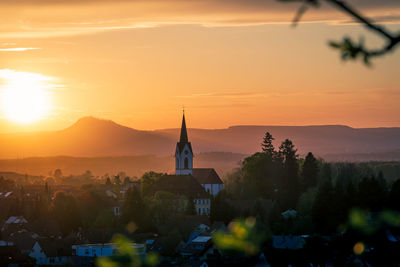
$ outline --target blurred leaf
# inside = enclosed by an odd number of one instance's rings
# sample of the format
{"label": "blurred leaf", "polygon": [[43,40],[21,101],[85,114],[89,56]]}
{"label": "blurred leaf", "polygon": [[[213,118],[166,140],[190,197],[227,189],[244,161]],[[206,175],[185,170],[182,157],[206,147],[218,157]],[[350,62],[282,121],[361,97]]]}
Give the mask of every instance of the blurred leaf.
{"label": "blurred leaf", "polygon": [[104,257],[98,258],[96,264],[100,267],[120,267],[124,266],[128,267],[157,266],[159,262],[158,255],[154,254],[155,253],[150,253],[144,256],[139,255],[136,250],[131,240],[120,234],[114,236],[112,242],[115,243],[117,250],[116,254],[112,256],[108,257]]}
{"label": "blurred leaf", "polygon": [[254,255],[260,251],[260,247],[265,238],[265,234],[257,229],[256,228],[256,220],[254,217],[250,217],[245,220],[242,219],[234,221],[229,224],[228,231],[218,231],[214,234],[213,239],[217,247],[222,250],[226,251],[230,251],[239,252],[248,255]]}

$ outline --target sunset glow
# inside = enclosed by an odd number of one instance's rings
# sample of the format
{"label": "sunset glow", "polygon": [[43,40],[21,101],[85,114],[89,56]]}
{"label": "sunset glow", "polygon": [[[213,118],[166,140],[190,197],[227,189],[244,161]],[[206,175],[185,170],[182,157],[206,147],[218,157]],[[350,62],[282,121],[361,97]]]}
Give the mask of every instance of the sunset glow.
{"label": "sunset glow", "polygon": [[0,70],[0,79],[2,80],[1,89],[2,108],[5,117],[10,120],[16,123],[27,124],[33,123],[42,119],[48,114],[51,104],[49,94],[50,83],[51,79],[50,78],[39,74],[24,72],[18,72],[10,70]]}
{"label": "sunset glow", "polygon": [[[111,120],[136,129],[149,130],[176,127],[176,119],[184,105],[191,118],[191,127],[204,128],[224,128],[236,125],[347,125],[353,127],[395,127],[400,125],[400,81],[398,77],[400,50],[374,60],[372,67],[366,67],[360,62],[343,62],[338,52],[328,46],[328,41],[339,41],[346,36],[364,40],[368,48],[380,47],[384,40],[361,25],[352,22],[350,17],[327,4],[308,9],[297,27],[290,26],[299,5],[272,0],[226,1],[219,0],[189,1],[119,0],[92,1],[49,1],[41,0],[11,1],[7,0],[0,3],[3,19],[0,25],[0,69],[10,69],[16,72],[9,77],[2,77],[2,83],[13,83],[6,88],[3,84],[2,94],[7,97],[1,100],[4,120],[0,120],[0,132],[59,130],[66,128],[82,117],[89,116]],[[372,1],[351,0],[353,4],[362,12],[392,32],[397,32],[400,26],[400,2],[394,0]],[[65,90],[48,90],[49,77],[55,77],[65,83]],[[33,80],[25,77],[27,73],[37,73]],[[32,93],[35,97],[25,97]]]}

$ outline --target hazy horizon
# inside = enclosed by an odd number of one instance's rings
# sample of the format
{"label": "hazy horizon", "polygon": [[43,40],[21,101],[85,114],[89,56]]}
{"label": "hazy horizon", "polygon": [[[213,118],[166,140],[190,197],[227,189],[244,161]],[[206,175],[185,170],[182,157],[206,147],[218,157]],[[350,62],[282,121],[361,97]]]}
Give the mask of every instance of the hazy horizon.
{"label": "hazy horizon", "polygon": [[[400,82],[398,75],[400,56],[398,51],[373,61],[373,67],[367,67],[359,62],[342,62],[337,52],[326,44],[331,40],[339,40],[345,36],[352,36],[355,40],[364,35],[368,47],[377,48],[383,41],[330,6],[323,4],[320,9],[310,9],[296,28],[290,25],[299,5],[268,1],[142,1],[39,1],[1,1],[3,20],[0,24],[0,93],[3,101],[0,113],[0,132],[40,131],[64,129],[82,116],[93,116],[112,120],[132,128],[149,130],[179,127],[182,107],[186,108],[190,127],[216,129],[236,125],[346,125],[357,128],[372,127],[400,127]],[[400,27],[400,6],[398,1],[388,0],[378,2],[351,0],[358,9],[393,32]]]}
{"label": "hazy horizon", "polygon": [[[60,131],[69,128],[82,119],[91,118],[98,119],[96,120],[110,121],[122,126],[141,131],[151,131],[174,130],[181,128],[178,124],[174,126],[161,128],[139,128],[134,125],[130,125],[124,124],[112,119],[107,119],[100,117],[93,116],[87,115],[89,116],[83,116],[73,121],[66,123],[58,128],[42,129],[35,129],[27,128],[23,125],[13,125],[16,126],[8,130],[0,129],[0,134],[13,134],[26,133],[47,132]],[[333,124],[326,124],[322,123],[318,124],[260,124],[234,124],[225,126],[217,127],[197,127],[189,124],[187,129],[212,130],[217,130],[228,129],[232,127],[293,127],[303,127],[326,126],[342,126],[351,128],[356,129],[363,129],[386,128],[399,128],[400,124],[398,125],[387,126],[383,125],[372,126],[362,127],[363,126],[357,127],[353,126],[339,123]],[[4,120],[0,120],[0,125],[2,124],[11,123]]]}

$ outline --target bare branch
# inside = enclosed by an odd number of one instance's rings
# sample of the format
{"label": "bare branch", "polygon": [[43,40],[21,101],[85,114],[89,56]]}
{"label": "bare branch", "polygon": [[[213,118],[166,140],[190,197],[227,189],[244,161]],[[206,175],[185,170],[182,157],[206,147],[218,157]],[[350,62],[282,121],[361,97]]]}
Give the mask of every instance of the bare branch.
{"label": "bare branch", "polygon": [[[333,6],[354,18],[358,22],[363,23],[365,27],[379,35],[387,41],[386,45],[379,49],[372,50],[365,48],[363,40],[357,43],[356,43],[346,36],[341,42],[336,42],[332,41],[328,43],[330,46],[340,51],[343,60],[355,60],[361,57],[366,65],[370,65],[370,58],[376,57],[384,55],[394,50],[400,43],[400,34],[394,35],[382,26],[374,23],[373,21],[363,15],[344,1],[340,0],[324,0]],[[293,21],[293,25],[297,24],[307,9],[307,6],[319,7],[320,1],[324,1],[322,0],[278,0],[285,2],[302,2],[303,4],[299,9]]]}

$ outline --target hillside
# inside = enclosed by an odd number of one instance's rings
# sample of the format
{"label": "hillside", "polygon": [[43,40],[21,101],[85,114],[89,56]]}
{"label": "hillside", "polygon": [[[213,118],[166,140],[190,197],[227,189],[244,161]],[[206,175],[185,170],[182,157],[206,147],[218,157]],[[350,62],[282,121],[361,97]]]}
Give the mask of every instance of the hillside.
{"label": "hillside", "polygon": [[[298,148],[301,155],[310,151],[329,160],[400,160],[400,128],[371,128],[357,129],[346,126],[334,125],[326,126],[234,126],[224,129],[189,129],[188,133],[195,153],[222,151],[244,154],[249,154],[259,151],[260,143],[265,132],[269,130],[276,139],[276,146],[285,138],[290,138]],[[86,116],[64,130],[51,132],[10,134],[0,135],[0,158],[50,157],[63,155],[74,157],[109,157],[141,155],[154,155],[161,157],[172,155],[179,135],[179,129],[165,129],[153,131],[140,131],[108,121]]]}

